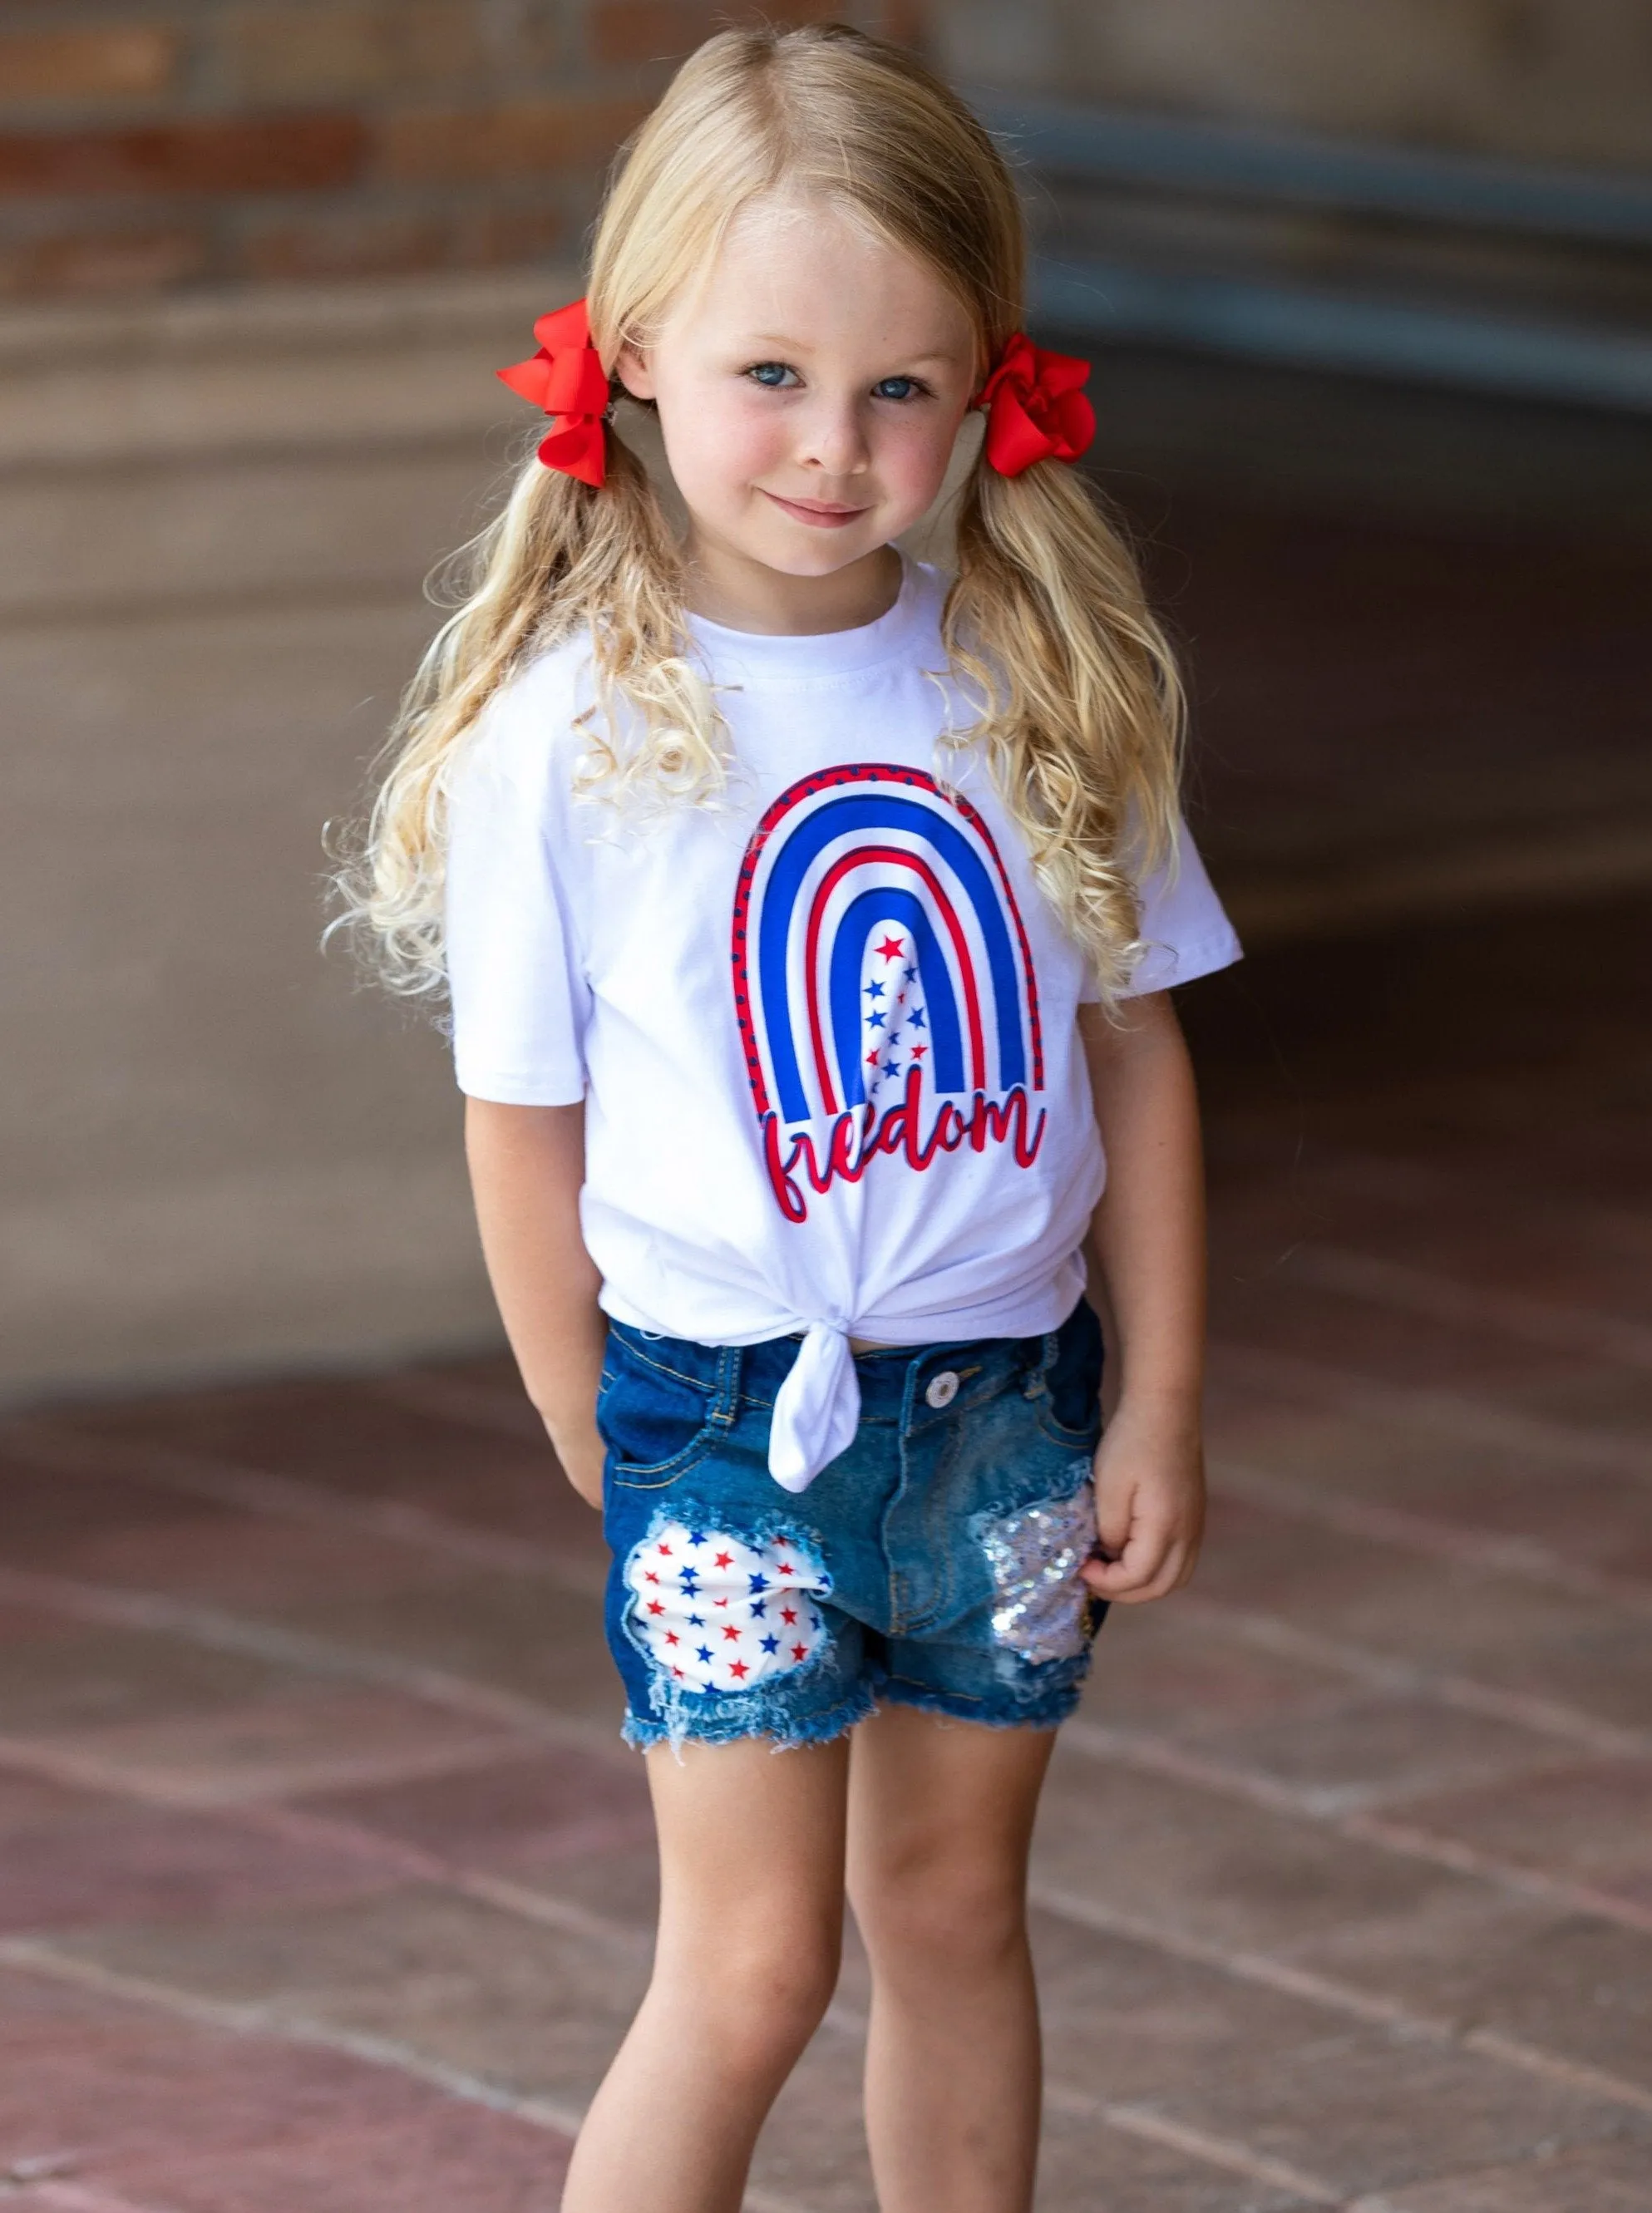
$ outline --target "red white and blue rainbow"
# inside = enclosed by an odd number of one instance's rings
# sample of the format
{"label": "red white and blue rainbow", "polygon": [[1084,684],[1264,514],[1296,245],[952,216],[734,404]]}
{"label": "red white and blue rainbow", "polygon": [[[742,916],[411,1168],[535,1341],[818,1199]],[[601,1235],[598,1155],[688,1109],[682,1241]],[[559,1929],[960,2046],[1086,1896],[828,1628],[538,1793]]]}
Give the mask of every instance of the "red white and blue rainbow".
{"label": "red white and blue rainbow", "polygon": [[[733,916],[733,986],[747,1073],[783,1210],[800,1220],[785,1192],[799,1166],[819,1191],[837,1177],[856,1180],[875,1153],[904,1151],[914,1167],[927,1167],[937,1153],[1013,1137],[1018,1157],[1027,1150],[1027,1096],[1044,1088],[1043,1049],[1035,975],[1026,930],[995,840],[977,809],[919,770],[862,763],[820,772],[794,783],[771,805],[750,840],[741,870]],[[918,1128],[925,1091],[944,1102],[926,1137]],[[816,1151],[813,1125],[832,1124],[823,1150]],[[780,1156],[781,1127],[791,1133],[789,1161]]]}

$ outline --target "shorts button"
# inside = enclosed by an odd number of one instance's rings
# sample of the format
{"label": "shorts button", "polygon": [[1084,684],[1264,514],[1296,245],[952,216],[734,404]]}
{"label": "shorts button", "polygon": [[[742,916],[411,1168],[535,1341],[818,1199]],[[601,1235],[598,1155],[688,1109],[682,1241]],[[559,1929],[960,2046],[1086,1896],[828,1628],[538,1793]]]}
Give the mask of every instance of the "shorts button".
{"label": "shorts button", "polygon": [[943,1370],[934,1376],[928,1384],[925,1393],[926,1400],[930,1408],[942,1409],[948,1405],[956,1396],[960,1385],[960,1380],[955,1371]]}

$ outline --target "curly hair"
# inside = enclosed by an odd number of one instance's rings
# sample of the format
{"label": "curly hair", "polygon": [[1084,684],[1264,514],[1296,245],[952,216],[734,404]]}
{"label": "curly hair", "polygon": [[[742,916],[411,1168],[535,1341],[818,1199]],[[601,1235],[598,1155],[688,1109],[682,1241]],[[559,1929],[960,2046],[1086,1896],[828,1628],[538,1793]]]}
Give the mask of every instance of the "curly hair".
{"label": "curly hair", "polygon": [[[933,270],[970,311],[981,375],[1023,317],[1026,246],[1021,204],[999,146],[967,107],[911,53],[845,24],[725,29],[698,47],[616,159],[594,241],[587,302],[592,342],[611,378],[623,345],[649,345],[684,286],[710,265],[740,210],[769,194],[812,198],[848,210]],[[713,800],[729,768],[727,727],[686,633],[684,559],[645,466],[609,425],[606,481],[596,488],[529,459],[497,517],[459,555],[463,597],[436,636],[403,699],[383,779],[357,851],[339,877],[347,921],[365,924],[381,980],[408,994],[440,989],[446,797],[460,741],[499,687],[531,655],[588,627],[597,700],[582,777],[611,790],[692,804]],[[1119,997],[1141,951],[1137,882],[1143,868],[1173,855],[1184,706],[1174,658],[1146,602],[1133,556],[1094,488],[1069,465],[1051,459],[1005,478],[981,456],[963,484],[956,519],[956,566],[941,620],[950,667],[978,688],[980,717],[946,743],[981,747],[1007,808],[1027,838],[1037,881],[1089,960],[1105,1001]]]}

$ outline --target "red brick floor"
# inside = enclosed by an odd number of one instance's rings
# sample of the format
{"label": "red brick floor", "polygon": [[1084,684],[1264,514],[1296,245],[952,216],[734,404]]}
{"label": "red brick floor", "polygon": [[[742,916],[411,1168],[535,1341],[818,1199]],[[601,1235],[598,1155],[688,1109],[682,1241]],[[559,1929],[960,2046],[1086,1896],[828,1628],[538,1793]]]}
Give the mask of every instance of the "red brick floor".
{"label": "red brick floor", "polygon": [[[1084,1712],[1064,1735],[1041,1823],[1033,1891],[1052,2062],[1045,2212],[1627,2213],[1652,2206],[1652,1195],[1646,908],[1625,904],[1272,952],[1187,995],[1208,1099],[1214,1203],[1213,1532],[1197,1585],[1173,1602],[1110,1620]],[[570,2136],[645,1976],[654,1866],[638,1761],[617,1741],[617,1695],[598,1628],[598,1532],[558,1479],[507,1370],[485,1364],[52,1410],[6,1428],[0,1640],[0,2195],[70,2213],[551,2213]],[[854,2113],[864,1970],[852,1956],[836,2009],[785,2096],[759,2158],[753,2208],[862,2213],[872,2202]]]}

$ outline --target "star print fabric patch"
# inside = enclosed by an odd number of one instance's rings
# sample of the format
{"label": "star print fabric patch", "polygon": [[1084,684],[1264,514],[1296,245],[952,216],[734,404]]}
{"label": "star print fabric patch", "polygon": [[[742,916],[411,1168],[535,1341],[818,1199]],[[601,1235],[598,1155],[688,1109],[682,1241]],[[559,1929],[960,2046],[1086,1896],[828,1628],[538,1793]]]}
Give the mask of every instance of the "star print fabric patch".
{"label": "star print fabric patch", "polygon": [[783,1535],[748,1540],[711,1527],[671,1521],[632,1549],[623,1576],[631,1598],[626,1617],[632,1636],[678,1691],[723,1694],[746,1691],[803,1666],[821,1646],[826,1633],[817,1604],[832,1591],[831,1576],[809,1547]]}

